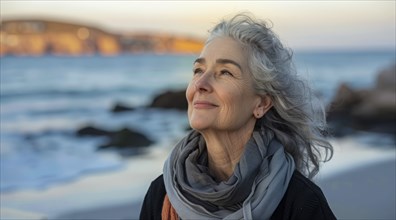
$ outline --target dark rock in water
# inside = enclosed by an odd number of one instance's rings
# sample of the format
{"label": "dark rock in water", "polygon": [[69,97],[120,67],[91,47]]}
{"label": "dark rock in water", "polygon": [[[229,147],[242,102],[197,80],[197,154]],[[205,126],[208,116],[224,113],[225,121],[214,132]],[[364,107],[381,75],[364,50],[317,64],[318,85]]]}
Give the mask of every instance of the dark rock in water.
{"label": "dark rock in water", "polygon": [[113,107],[111,111],[114,113],[124,112],[127,111],[131,111],[135,110],[135,108],[128,106],[122,103],[116,103]]}
{"label": "dark rock in water", "polygon": [[109,148],[110,147],[122,148],[135,147],[145,147],[151,145],[153,142],[145,136],[144,135],[137,132],[131,130],[127,128],[124,128],[120,130],[112,133],[109,142],[99,147],[99,149]]}
{"label": "dark rock in water", "polygon": [[181,90],[183,91],[167,91],[157,96],[153,99],[153,101],[149,107],[156,108],[174,109],[183,110],[187,110],[188,105],[185,94],[186,90]]}
{"label": "dark rock in water", "polygon": [[395,91],[396,89],[395,74],[396,65],[380,72],[377,79],[377,84],[374,88],[363,90],[355,90],[349,87],[345,84],[341,84],[329,107],[328,118],[329,124],[335,132],[335,134],[349,133],[351,129],[387,133],[396,133],[396,96]]}
{"label": "dark rock in water", "polygon": [[107,138],[107,143],[97,147],[99,148],[97,149],[114,148],[119,149],[123,149],[123,152],[120,153],[125,154],[125,152],[131,155],[137,152],[133,151],[128,151],[128,149],[135,149],[148,146],[154,143],[154,142],[141,133],[134,131],[128,128],[123,128],[117,131],[109,131],[104,129],[98,128],[91,126],[87,126],[77,130],[76,135],[79,136],[99,136]]}
{"label": "dark rock in water", "polygon": [[385,90],[389,90],[395,92],[396,84],[395,71],[396,73],[396,64],[394,64],[394,65],[387,69],[380,71],[377,77],[376,84],[376,88],[378,89]]}
{"label": "dark rock in water", "polygon": [[94,126],[88,126],[81,128],[77,130],[76,135],[79,136],[107,136],[111,134],[112,133],[108,131],[103,129],[92,127]]}
{"label": "dark rock in water", "polygon": [[342,83],[338,88],[336,93],[332,101],[331,105],[331,109],[334,115],[335,114],[341,114],[348,113],[353,106],[355,106],[362,102],[363,98],[364,98],[362,93],[364,92],[360,91],[355,91],[346,84]]}

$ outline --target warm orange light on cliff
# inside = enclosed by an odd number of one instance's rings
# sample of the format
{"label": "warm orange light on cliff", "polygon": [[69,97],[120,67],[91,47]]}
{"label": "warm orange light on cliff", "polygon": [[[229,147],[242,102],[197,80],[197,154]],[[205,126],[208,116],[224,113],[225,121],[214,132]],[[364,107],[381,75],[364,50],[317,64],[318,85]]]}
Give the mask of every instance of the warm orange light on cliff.
{"label": "warm orange light on cliff", "polygon": [[18,35],[6,35],[5,40],[5,45],[9,45],[7,46],[13,47],[18,46],[19,42],[19,38]]}
{"label": "warm orange light on cliff", "polygon": [[83,27],[82,27],[78,29],[77,33],[77,37],[82,40],[85,40],[89,38],[90,34],[89,30],[87,28]]}
{"label": "warm orange light on cliff", "polygon": [[99,52],[104,55],[114,55],[120,52],[120,50],[119,46],[117,42],[114,38],[107,36],[99,36],[97,40],[97,44]]}
{"label": "warm orange light on cliff", "polygon": [[36,20],[32,21],[26,20],[18,21],[4,21],[0,27],[1,36],[1,40],[0,44],[1,48],[0,55],[5,55],[9,54],[16,55],[41,55],[45,54],[68,55],[85,55],[90,54],[115,55],[123,53],[167,53],[190,54],[199,53],[203,46],[203,41],[191,38],[162,34],[150,34],[120,35],[111,33],[92,27],[60,22]]}
{"label": "warm orange light on cliff", "polygon": [[182,53],[188,51],[190,51],[190,53],[200,53],[203,47],[203,44],[200,42],[190,40],[186,39],[180,39],[182,40],[175,41],[173,44],[174,52],[178,53]]}

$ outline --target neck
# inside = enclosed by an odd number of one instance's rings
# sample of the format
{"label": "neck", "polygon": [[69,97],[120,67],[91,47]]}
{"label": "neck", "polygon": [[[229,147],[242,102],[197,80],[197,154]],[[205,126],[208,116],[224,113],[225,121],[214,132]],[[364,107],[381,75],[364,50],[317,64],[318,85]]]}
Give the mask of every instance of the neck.
{"label": "neck", "polygon": [[249,130],[240,131],[234,132],[201,132],[206,142],[207,149],[208,155],[208,166],[210,174],[218,181],[224,181],[228,179],[233,173],[235,167],[239,161],[244,151],[244,147],[252,135],[253,129]]}

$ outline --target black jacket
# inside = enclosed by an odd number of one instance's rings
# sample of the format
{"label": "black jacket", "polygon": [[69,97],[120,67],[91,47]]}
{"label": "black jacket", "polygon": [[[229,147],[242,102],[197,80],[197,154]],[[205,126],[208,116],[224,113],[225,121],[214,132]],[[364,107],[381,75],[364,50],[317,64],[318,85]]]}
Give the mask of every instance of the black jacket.
{"label": "black jacket", "polygon": [[[325,197],[320,188],[300,173],[300,172],[295,171],[292,177],[287,190],[283,198],[270,219],[275,220],[332,220],[336,218],[329,206]],[[140,220],[161,220],[161,215],[163,202],[166,192],[162,175],[152,182],[145,197],[140,215]]]}

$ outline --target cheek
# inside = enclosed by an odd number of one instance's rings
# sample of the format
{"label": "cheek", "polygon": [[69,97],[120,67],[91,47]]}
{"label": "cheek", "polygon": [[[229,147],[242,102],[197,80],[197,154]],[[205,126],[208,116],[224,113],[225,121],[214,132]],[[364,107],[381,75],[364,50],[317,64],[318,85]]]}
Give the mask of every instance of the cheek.
{"label": "cheek", "polygon": [[188,117],[190,117],[191,116],[192,106],[191,107],[195,91],[194,86],[193,88],[192,83],[190,83],[187,88],[186,91],[186,97],[188,104],[188,111],[187,109]]}
{"label": "cheek", "polygon": [[229,90],[225,90],[224,93],[220,94],[222,101],[223,105],[222,112],[222,116],[224,117],[220,117],[224,120],[226,120],[231,117],[234,117],[234,114],[237,113],[238,109],[241,108],[241,104],[240,100],[238,96],[240,94],[236,94],[235,91]]}
{"label": "cheek", "polygon": [[230,117],[234,117],[243,116],[239,114],[241,114],[249,109],[251,109],[250,94],[247,94],[242,91],[238,88],[223,94],[223,102],[225,103],[224,114],[225,116]]}
{"label": "cheek", "polygon": [[190,82],[186,90],[186,98],[189,104],[192,102],[195,90],[194,89],[194,85],[193,87],[192,82]]}

